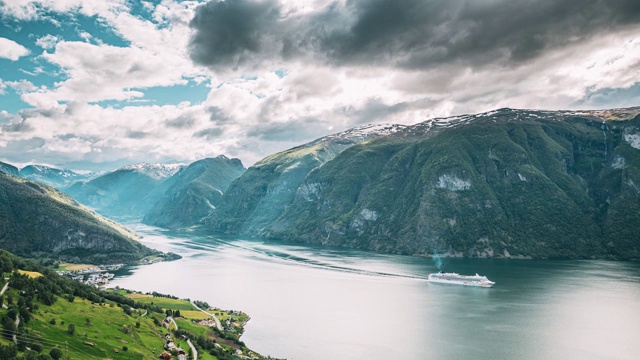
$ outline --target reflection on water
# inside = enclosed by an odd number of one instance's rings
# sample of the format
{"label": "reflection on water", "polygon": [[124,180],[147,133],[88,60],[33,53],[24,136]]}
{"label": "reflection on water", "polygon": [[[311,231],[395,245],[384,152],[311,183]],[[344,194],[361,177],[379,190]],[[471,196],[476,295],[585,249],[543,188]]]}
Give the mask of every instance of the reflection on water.
{"label": "reflection on water", "polygon": [[244,310],[252,316],[242,340],[260,353],[297,359],[635,359],[640,352],[640,265],[629,262],[583,261],[540,261],[445,259],[443,270],[467,274],[480,273],[497,283],[490,289],[431,284],[424,281],[428,274],[437,270],[429,258],[388,255],[346,250],[257,241],[231,237],[213,237],[193,232],[171,232],[136,224],[132,227],[142,235],[145,244],[163,251],[172,251],[185,256],[181,260],[122,270],[110,285],[145,291],[155,291],[204,300],[219,307]]}

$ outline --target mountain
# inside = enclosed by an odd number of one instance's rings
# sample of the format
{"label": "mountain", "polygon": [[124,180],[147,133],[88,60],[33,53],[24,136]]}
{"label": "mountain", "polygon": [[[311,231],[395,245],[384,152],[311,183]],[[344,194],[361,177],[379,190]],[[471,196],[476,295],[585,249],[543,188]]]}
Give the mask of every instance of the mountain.
{"label": "mountain", "polygon": [[19,175],[21,177],[58,188],[63,187],[80,180],[87,179],[94,176],[92,173],[83,174],[69,170],[60,169],[49,167],[42,165],[28,165],[20,170]]}
{"label": "mountain", "polygon": [[69,261],[97,263],[131,263],[150,255],[161,255],[161,253],[146,247],[136,241],[136,235],[118,224],[102,217],[82,206],[68,196],[49,186],[35,182],[0,173],[0,247],[20,256],[33,257],[54,257]]}
{"label": "mountain", "polygon": [[215,158],[209,158],[197,161],[177,173],[169,180],[171,184],[144,217],[142,222],[152,225],[171,228],[183,227],[197,224],[214,209],[233,180],[237,178],[246,170],[239,159],[230,159],[221,155]]}
{"label": "mountain", "polygon": [[[640,238],[635,225],[640,222],[640,108],[626,109],[576,112],[564,111],[538,111],[503,109],[481,114],[430,120],[347,148],[330,159],[305,168],[292,182],[277,181],[286,172],[278,169],[286,162],[273,160],[288,157],[286,164],[306,163],[303,147],[269,157],[257,164],[232,184],[208,223],[212,229],[311,243],[326,244],[405,254],[443,254],[447,256],[496,257],[640,259]],[[286,195],[272,209],[262,205],[275,192]]]}
{"label": "mountain", "polygon": [[351,146],[404,129],[403,125],[367,125],[336,134],[327,136],[301,146],[269,156],[253,165],[239,178],[229,186],[216,210],[204,221],[215,229],[233,233],[260,233],[281,215],[284,210],[293,200],[299,187],[310,172],[334,158],[341,152]]}
{"label": "mountain", "polygon": [[83,204],[95,209],[100,213],[108,216],[142,218],[162,194],[170,185],[170,183],[164,184],[166,180],[178,171],[182,165],[144,164],[126,166],[98,177],[87,182],[78,182],[64,189],[65,192]]}
{"label": "mountain", "polygon": [[19,176],[19,169],[16,167],[12,165],[2,162],[0,162],[0,172],[11,175],[15,176]]}

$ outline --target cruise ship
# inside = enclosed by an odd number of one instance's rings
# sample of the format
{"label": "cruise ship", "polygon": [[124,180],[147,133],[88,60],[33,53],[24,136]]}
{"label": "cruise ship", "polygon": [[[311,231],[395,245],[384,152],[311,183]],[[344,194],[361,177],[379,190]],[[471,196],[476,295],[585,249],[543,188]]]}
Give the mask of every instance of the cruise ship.
{"label": "cruise ship", "polygon": [[429,282],[451,284],[468,286],[487,287],[491,287],[496,283],[491,281],[485,276],[481,276],[476,273],[474,276],[460,275],[456,273],[444,273],[440,272],[431,274],[427,277]]}

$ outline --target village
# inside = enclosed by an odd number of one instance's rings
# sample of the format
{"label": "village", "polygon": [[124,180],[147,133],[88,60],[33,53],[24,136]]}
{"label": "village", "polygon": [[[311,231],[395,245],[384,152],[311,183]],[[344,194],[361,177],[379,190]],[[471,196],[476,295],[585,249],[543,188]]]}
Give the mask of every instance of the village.
{"label": "village", "polygon": [[115,275],[115,274],[109,271],[116,271],[122,268],[125,264],[113,264],[111,265],[102,265],[74,270],[66,270],[56,271],[60,275],[65,276],[85,284],[94,286],[98,288],[104,288]]}

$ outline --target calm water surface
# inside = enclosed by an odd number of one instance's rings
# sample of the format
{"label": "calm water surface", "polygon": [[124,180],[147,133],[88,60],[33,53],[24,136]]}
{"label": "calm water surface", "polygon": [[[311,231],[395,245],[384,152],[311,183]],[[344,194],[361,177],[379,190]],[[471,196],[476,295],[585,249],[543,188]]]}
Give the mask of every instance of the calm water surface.
{"label": "calm water surface", "polygon": [[495,288],[488,289],[432,284],[423,281],[428,274],[437,271],[430,258],[387,255],[338,249],[268,243],[241,238],[207,236],[186,232],[174,232],[133,224],[132,228],[142,235],[144,244],[163,251],[173,251],[184,256],[182,260],[132,268],[112,281],[111,285],[148,292],[153,291],[202,300],[220,308],[246,311],[252,318],[242,338],[249,347],[263,354],[296,359],[640,359],[640,263],[628,262],[584,261],[444,260],[444,270],[467,274],[479,273],[496,282]]}

